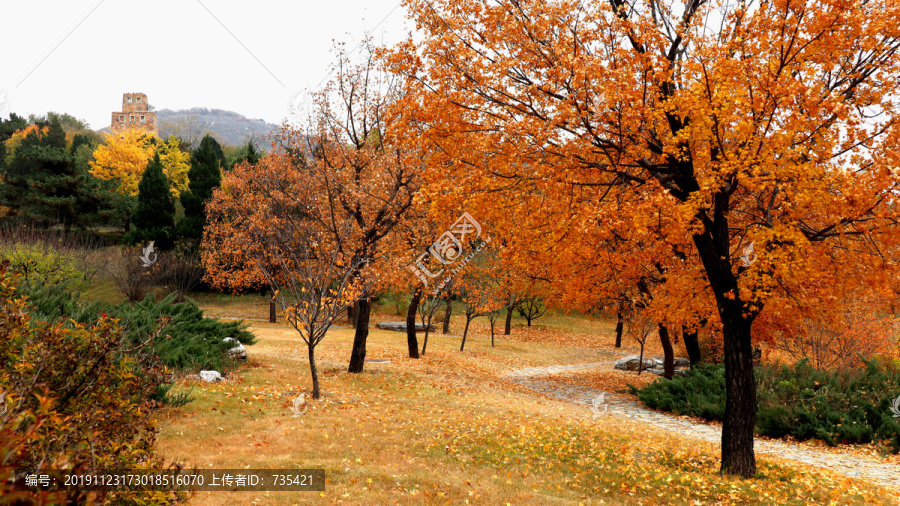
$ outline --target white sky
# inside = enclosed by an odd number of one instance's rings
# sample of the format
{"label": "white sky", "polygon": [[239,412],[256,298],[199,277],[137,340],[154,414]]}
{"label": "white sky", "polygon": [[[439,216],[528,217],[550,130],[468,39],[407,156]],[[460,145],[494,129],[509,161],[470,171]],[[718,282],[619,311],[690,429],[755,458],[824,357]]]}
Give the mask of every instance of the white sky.
{"label": "white sky", "polygon": [[245,116],[278,124],[290,114],[291,100],[308,87],[314,90],[325,77],[333,60],[333,41],[345,42],[348,48],[355,47],[368,31],[377,42],[393,43],[404,38],[411,24],[405,20],[405,10],[397,0],[348,0],[279,2],[267,0],[244,2],[233,0],[77,0],[27,1],[0,0],[0,99],[5,95],[6,105],[0,103],[0,114],[11,111],[22,116],[64,111],[87,121],[94,130],[109,126],[111,113],[120,109],[123,92],[143,92],[156,109],[215,108],[235,111]]}

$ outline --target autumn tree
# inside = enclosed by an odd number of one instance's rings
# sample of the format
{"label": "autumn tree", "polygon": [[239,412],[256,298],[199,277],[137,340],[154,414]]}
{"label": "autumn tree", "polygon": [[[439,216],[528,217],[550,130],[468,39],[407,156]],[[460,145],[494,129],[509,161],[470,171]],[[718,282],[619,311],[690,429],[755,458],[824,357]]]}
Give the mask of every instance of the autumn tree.
{"label": "autumn tree", "polygon": [[[714,301],[700,315],[722,329],[727,397],[722,434],[722,471],[749,478],[756,470],[753,440],[756,413],[751,324],[764,309],[790,297],[815,299],[818,289],[804,290],[791,280],[818,280],[835,271],[866,280],[870,290],[893,278],[896,260],[879,254],[896,243],[894,195],[898,178],[897,88],[900,83],[900,5],[895,2],[826,2],[814,0],[759,3],[714,3],[697,0],[664,4],[654,1],[586,3],[571,1],[528,3],[506,0],[486,4],[473,0],[407,0],[407,7],[424,33],[398,47],[390,56],[394,70],[408,77],[404,113],[409,142],[431,146],[429,164],[447,182],[426,187],[435,208],[455,206],[462,199],[489,217],[504,240],[550,245],[543,233],[569,218],[609,235],[615,230],[626,241],[647,240],[633,265],[656,269],[663,281],[654,291],[653,305],[678,307],[669,324],[696,319],[669,294],[701,294],[700,300]],[[679,252],[662,255],[661,237],[671,238]],[[647,228],[664,219],[669,224],[662,233],[647,234]],[[753,243],[758,259],[742,261],[743,251]],[[608,249],[617,264],[625,265],[628,255]],[[543,205],[525,207],[526,194]]]}
{"label": "autumn tree", "polygon": [[[306,342],[315,399],[320,396],[315,350],[333,322],[360,298],[368,296],[375,279],[367,271],[366,259],[354,253],[359,248],[352,242],[360,240],[351,216],[341,213],[325,216],[322,211],[330,208],[329,200],[317,185],[319,174],[309,169],[303,160],[284,150],[264,157],[254,166],[247,163],[239,164],[225,175],[221,188],[215,188],[207,207],[209,225],[204,235],[202,250],[204,264],[211,279],[221,286],[239,286],[259,274],[272,289],[288,320]],[[224,259],[220,252],[238,252]]]}
{"label": "autumn tree", "polygon": [[[334,69],[335,76],[318,97],[313,121],[307,132],[294,132],[282,138],[281,146],[290,152],[304,154],[314,191],[321,195],[323,205],[315,210],[314,218],[330,228],[335,239],[342,230],[333,224],[349,220],[354,226],[352,240],[343,242],[344,252],[354,265],[377,264],[381,257],[379,250],[384,240],[411,207],[417,186],[417,176],[421,169],[417,158],[394,147],[397,140],[387,121],[388,106],[396,100],[397,85],[389,75],[379,71],[373,52],[369,47],[358,64],[351,63],[342,52]],[[352,373],[363,372],[371,302],[367,296],[356,303],[356,328],[348,369]]]}
{"label": "autumn tree", "polygon": [[138,192],[138,184],[148,163],[157,152],[160,156],[161,163],[171,191],[176,198],[181,192],[187,189],[190,155],[179,148],[180,140],[171,136],[164,142],[143,129],[129,129],[117,134],[108,134],[105,139],[106,143],[98,146],[94,153],[94,160],[90,161],[91,173],[97,178],[119,182],[117,191],[124,195],[136,196]]}

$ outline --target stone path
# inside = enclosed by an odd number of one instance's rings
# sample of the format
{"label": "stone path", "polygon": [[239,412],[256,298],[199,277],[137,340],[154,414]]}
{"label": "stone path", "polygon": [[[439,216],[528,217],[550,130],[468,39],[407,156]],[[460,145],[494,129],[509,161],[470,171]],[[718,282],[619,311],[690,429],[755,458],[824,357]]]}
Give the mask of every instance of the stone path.
{"label": "stone path", "polygon": [[[631,419],[716,444],[721,442],[721,427],[696,422],[648,409],[641,404],[623,396],[597,389],[536,378],[541,376],[565,372],[612,367],[612,362],[603,362],[516,369],[505,374],[512,381],[553,398],[584,405],[589,409],[593,408],[593,401],[602,395],[605,402],[599,406],[599,412]],[[827,468],[850,477],[858,478],[896,489],[900,489],[900,466],[866,458],[805,448],[783,442],[757,439],[754,444],[756,452],[803,463],[816,467]]]}

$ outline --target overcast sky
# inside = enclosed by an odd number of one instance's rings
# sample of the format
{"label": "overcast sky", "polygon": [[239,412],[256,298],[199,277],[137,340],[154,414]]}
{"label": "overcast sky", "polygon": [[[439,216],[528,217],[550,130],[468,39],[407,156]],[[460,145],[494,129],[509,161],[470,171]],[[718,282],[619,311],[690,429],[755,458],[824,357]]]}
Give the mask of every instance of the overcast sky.
{"label": "overcast sky", "polygon": [[88,121],[93,130],[109,126],[111,112],[120,110],[123,92],[143,92],[156,109],[201,107],[224,109],[278,124],[289,114],[292,100],[308,86],[314,90],[327,75],[335,39],[352,48],[369,32],[378,42],[393,43],[403,38],[412,25],[405,20],[405,11],[398,0],[339,0],[308,2],[212,0],[81,0],[23,1],[1,0],[0,5],[0,97],[5,93],[6,104],[0,103],[0,115],[10,111],[26,117],[30,113],[65,112]]}

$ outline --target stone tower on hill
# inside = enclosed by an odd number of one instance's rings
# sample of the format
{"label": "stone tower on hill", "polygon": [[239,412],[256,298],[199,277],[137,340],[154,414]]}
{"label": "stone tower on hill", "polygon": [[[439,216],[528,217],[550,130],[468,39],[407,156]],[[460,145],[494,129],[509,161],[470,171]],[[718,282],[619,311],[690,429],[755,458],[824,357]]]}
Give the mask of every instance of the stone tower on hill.
{"label": "stone tower on hill", "polygon": [[149,105],[146,94],[140,93],[124,93],[123,98],[122,111],[112,112],[112,117],[110,131],[115,133],[132,128],[140,128],[146,130],[154,135],[158,135],[157,117],[155,112],[149,111]]}

